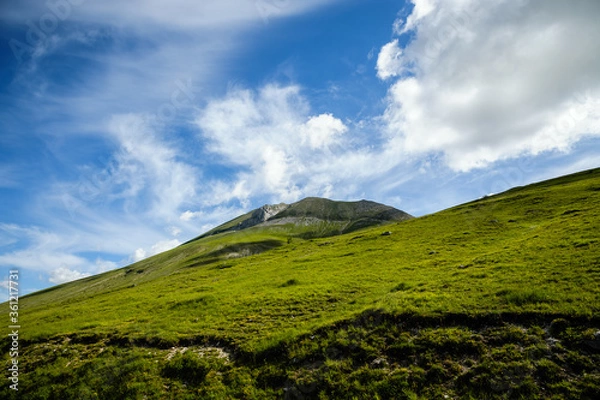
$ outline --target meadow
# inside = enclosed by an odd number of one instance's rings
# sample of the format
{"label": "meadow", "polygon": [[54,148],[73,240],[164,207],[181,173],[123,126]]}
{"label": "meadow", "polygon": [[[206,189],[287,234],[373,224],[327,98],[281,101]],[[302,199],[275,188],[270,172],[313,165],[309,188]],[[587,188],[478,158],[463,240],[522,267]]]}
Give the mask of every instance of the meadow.
{"label": "meadow", "polygon": [[[252,228],[207,236],[132,265],[26,296],[21,301],[22,346],[20,392],[30,399],[172,399],[199,398],[288,399],[569,398],[600,398],[600,168],[511,190],[423,217],[329,237],[335,222],[310,227],[293,224]],[[0,396],[7,399],[16,394],[2,386]]]}

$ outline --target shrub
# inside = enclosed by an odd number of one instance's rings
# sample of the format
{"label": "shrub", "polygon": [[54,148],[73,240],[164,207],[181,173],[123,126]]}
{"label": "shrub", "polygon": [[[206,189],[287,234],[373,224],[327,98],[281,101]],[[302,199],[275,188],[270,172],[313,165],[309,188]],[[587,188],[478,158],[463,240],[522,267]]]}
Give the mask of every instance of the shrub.
{"label": "shrub", "polygon": [[300,282],[296,279],[291,279],[285,282],[285,283],[280,286],[283,287],[288,287],[296,285],[300,284],[298,283]]}
{"label": "shrub", "polygon": [[165,377],[180,380],[188,384],[194,385],[196,386],[203,382],[211,367],[206,360],[189,351],[182,354],[177,354],[163,367],[162,374]]}
{"label": "shrub", "polygon": [[410,285],[404,282],[401,282],[393,288],[392,287],[391,292],[405,291],[410,289],[411,287]]}

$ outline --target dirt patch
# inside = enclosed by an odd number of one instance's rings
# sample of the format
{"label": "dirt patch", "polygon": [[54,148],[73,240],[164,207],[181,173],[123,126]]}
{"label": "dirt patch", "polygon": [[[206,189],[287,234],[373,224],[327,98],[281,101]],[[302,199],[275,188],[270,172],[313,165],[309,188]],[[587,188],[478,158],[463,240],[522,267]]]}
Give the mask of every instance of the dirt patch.
{"label": "dirt patch", "polygon": [[178,354],[183,354],[188,351],[191,351],[197,354],[201,357],[211,357],[225,360],[226,361],[230,361],[232,355],[224,349],[219,347],[209,346],[203,346],[201,347],[172,347],[168,352],[166,356],[166,360],[170,360]]}

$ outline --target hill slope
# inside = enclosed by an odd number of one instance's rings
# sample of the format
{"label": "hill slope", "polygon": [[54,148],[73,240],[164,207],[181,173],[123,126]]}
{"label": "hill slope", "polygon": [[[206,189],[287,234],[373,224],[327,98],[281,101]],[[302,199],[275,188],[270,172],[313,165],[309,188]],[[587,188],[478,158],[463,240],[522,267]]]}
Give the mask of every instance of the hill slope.
{"label": "hill slope", "polygon": [[[238,232],[221,232],[127,267],[23,297],[21,343],[22,390],[32,398],[254,398],[389,399],[416,398],[598,398],[600,394],[600,236],[600,168],[509,191],[409,221],[321,239],[291,238],[279,225],[253,226]],[[13,395],[7,387],[0,389],[3,399]]]}
{"label": "hill slope", "polygon": [[364,200],[356,202],[346,202],[336,201],[320,198],[307,198],[292,204],[266,205],[225,223],[201,235],[190,242],[221,233],[239,231],[256,226],[283,226],[288,228],[288,235],[306,238],[313,238],[331,236],[350,232],[371,226],[379,225],[395,221],[403,221],[413,218],[411,215],[386,205]]}

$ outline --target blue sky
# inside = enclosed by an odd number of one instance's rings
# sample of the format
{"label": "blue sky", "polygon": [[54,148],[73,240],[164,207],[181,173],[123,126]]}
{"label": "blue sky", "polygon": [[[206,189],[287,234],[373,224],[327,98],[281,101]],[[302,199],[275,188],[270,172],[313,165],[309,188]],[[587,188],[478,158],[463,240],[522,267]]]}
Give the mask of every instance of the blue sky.
{"label": "blue sky", "polygon": [[7,0],[0,7],[0,266],[4,272],[4,287],[9,268],[20,268],[22,294],[119,267],[176,246],[218,224],[266,203],[292,202],[311,195],[343,200],[368,199],[388,204],[419,216],[515,186],[600,166],[600,3],[593,1],[493,0],[483,7],[475,0],[348,1],[334,0],[225,0],[218,2],[135,0],[129,2],[80,0],[21,1]]}

